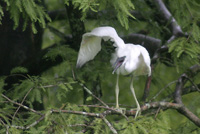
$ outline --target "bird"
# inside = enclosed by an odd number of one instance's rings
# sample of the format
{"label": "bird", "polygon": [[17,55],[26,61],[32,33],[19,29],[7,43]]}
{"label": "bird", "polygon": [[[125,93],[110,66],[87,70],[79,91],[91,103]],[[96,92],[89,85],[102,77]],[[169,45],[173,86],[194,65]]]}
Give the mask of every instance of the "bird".
{"label": "bird", "polygon": [[86,63],[89,61],[94,59],[94,58],[98,53],[101,49],[101,44],[102,40],[106,41],[111,40],[109,41],[113,42],[113,47],[115,47],[115,52],[111,55],[111,59],[110,62],[113,68],[112,74],[116,73],[117,75],[116,83],[115,87],[116,103],[116,109],[119,109],[118,97],[119,95],[119,75],[129,75],[131,76],[130,89],[132,93],[135,100],[137,106],[137,110],[135,116],[136,119],[137,115],[141,113],[141,109],[134,90],[133,85],[133,77],[136,76],[142,75],[146,75],[150,76],[151,75],[150,58],[148,51],[142,46],[129,43],[125,44],[123,40],[119,37],[116,31],[113,27],[107,26],[101,26],[103,27],[99,27],[95,28],[90,32],[83,34],[78,55],[76,67],[80,68]]}

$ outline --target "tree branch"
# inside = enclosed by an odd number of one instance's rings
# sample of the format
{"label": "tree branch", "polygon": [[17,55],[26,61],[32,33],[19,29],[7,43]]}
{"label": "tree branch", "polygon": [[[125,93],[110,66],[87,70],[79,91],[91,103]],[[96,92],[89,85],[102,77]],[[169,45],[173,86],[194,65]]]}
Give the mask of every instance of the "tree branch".
{"label": "tree branch", "polygon": [[162,93],[166,88],[175,83],[177,83],[178,80],[174,80],[176,81],[173,81],[169,83],[163,88],[153,97],[152,98],[150,101],[151,103],[151,101],[156,99],[156,97]]}
{"label": "tree branch", "polygon": [[114,134],[118,134],[118,133],[114,127],[112,125],[105,117],[106,116],[101,115],[101,117],[103,120],[107,125],[113,133]]}
{"label": "tree branch", "polygon": [[166,7],[162,0],[154,0],[155,3],[157,8],[160,12],[163,18],[168,22],[170,22],[170,28],[173,34],[173,35],[178,36],[183,36],[184,34],[181,28],[178,24],[174,17],[173,17],[169,11]]}
{"label": "tree branch", "polygon": [[[26,98],[31,91],[32,91],[33,87],[31,88],[30,88],[28,92],[26,94],[21,102],[21,104],[23,104]],[[17,113],[21,106],[18,106],[18,107],[12,118],[14,120],[15,117]]]}
{"label": "tree branch", "polygon": [[29,125],[24,127],[25,126],[20,126],[12,125],[8,127],[13,127],[17,129],[21,129],[25,130],[29,129],[34,126],[38,124],[40,122],[45,118],[45,115],[42,115],[40,118]]}
{"label": "tree branch", "polygon": [[10,102],[16,105],[23,107],[25,109],[30,111],[39,115],[43,115],[43,114],[35,110],[24,105],[20,103],[18,103],[12,100],[3,94],[1,94],[1,96]]}
{"label": "tree branch", "polygon": [[[103,116],[112,115],[120,115],[120,113],[109,109],[109,108],[101,106],[101,107],[94,105],[85,105],[91,107],[102,108],[107,109],[107,110],[101,113],[92,113],[80,111],[64,110],[61,109],[57,110],[52,109],[51,112],[54,113],[67,113],[72,114],[83,115],[93,117],[101,118],[102,114]],[[151,109],[159,108],[159,107],[167,109],[176,109],[176,110],[180,109],[185,106],[184,105],[175,103],[167,102],[150,102],[152,103],[147,103],[142,106],[141,105],[141,110],[142,112],[147,111]],[[127,116],[135,116],[136,112],[136,110],[124,110],[124,114]]]}
{"label": "tree branch", "polygon": [[181,107],[181,108],[177,110],[177,111],[185,116],[196,125],[199,127],[200,127],[200,118],[198,117],[193,113],[186,107]]}
{"label": "tree branch", "polygon": [[[182,95],[188,94],[193,92],[197,92],[198,91],[199,92],[199,90],[198,89],[200,88],[200,84],[198,84],[195,86],[193,85],[193,86],[186,87],[182,89]],[[175,91],[166,97],[165,99],[163,99],[162,101],[167,101],[167,100],[171,100],[171,98],[173,98],[176,91]],[[197,86],[197,87],[196,86]],[[198,87],[198,88],[197,87]],[[152,100],[153,100],[153,99]]]}
{"label": "tree branch", "polygon": [[130,34],[126,36],[121,36],[127,44],[128,43],[139,44],[143,46],[147,49],[151,56],[153,56],[153,55],[158,48],[160,48],[161,44],[161,40],[156,38],[141,34],[131,33],[133,34]]}
{"label": "tree branch", "polygon": [[82,111],[78,111],[66,110],[58,109],[60,110],[53,109],[52,108],[51,113],[66,113],[73,114],[82,115],[94,117],[100,118],[100,114],[98,113],[91,113]]}
{"label": "tree branch", "polygon": [[[148,95],[149,97],[150,88],[152,77],[153,76],[148,76],[148,78],[147,78],[145,86],[143,95],[142,99],[145,103],[146,102]],[[151,73],[153,69],[152,70],[153,65],[152,67],[151,65]]]}
{"label": "tree branch", "polygon": [[66,44],[72,44],[72,36],[71,35],[67,35],[61,32],[55,28],[49,25],[47,26],[50,31],[59,37],[63,40],[64,40]]}
{"label": "tree branch", "polygon": [[105,103],[99,98],[92,93],[84,84],[77,80],[80,86],[89,94],[96,99],[105,106],[108,107],[110,107]]}
{"label": "tree branch", "polygon": [[[195,65],[191,67],[190,67],[187,73],[185,73],[180,76],[176,85],[176,90],[174,96],[175,103],[176,101],[178,104],[182,104],[183,106],[182,100],[182,96],[181,98],[183,87],[184,89],[184,86],[188,79],[187,78],[187,77],[191,77],[193,76],[200,71],[200,65]],[[183,108],[176,110],[180,113],[184,115],[194,123],[198,126],[200,127],[200,119],[188,109],[185,107],[181,107]]]}
{"label": "tree branch", "polygon": [[99,98],[92,93],[84,84],[77,80],[80,86],[82,86],[85,91],[93,97],[98,100],[98,101],[111,110],[119,113],[126,118],[127,121],[128,119],[125,114],[124,114],[120,112],[115,109],[111,108],[109,108],[110,107]]}
{"label": "tree branch", "polygon": [[[171,109],[175,109],[179,111],[187,117],[198,126],[200,125],[200,121],[198,117],[197,117],[182,104],[177,103],[165,102],[152,102],[150,103],[146,103],[145,105],[141,106],[141,110],[142,112],[147,111],[151,109],[160,108]],[[53,109],[49,112],[54,113],[64,113],[81,115],[93,117],[100,118],[102,118],[104,121],[106,123],[113,133],[115,133],[117,132],[107,119],[104,117],[108,115],[113,115],[118,114],[116,115],[121,115],[119,112],[112,109],[108,107],[102,106],[92,105],[88,105],[88,107],[92,107],[101,108],[107,109],[104,112],[100,113],[93,113],[81,111],[64,110],[60,109],[56,110]],[[2,97],[6,98],[8,101],[12,103],[20,106],[30,111],[38,114],[42,116],[37,120],[29,125],[24,127],[25,126],[18,126],[12,125],[8,127],[13,127],[19,129],[28,129],[34,126],[40,122],[45,118],[45,114],[41,114],[41,113],[25,106],[19,103],[13,101],[9,99],[9,98],[2,94]],[[136,112],[136,110],[125,110],[124,113],[127,116],[135,116]],[[4,122],[4,126],[6,125]]]}
{"label": "tree branch", "polygon": [[[196,86],[189,86],[189,87],[187,87],[182,90],[182,95],[187,94],[192,92],[195,92],[198,91],[199,93],[200,91],[198,89],[200,89],[200,84],[197,84]],[[198,86],[196,87],[196,86]],[[197,88],[198,87],[198,88]]]}
{"label": "tree branch", "polygon": [[174,98],[175,102],[180,103],[178,104],[182,104],[182,98],[181,98],[183,87],[184,89],[184,86],[188,79],[188,77],[192,77],[197,74],[200,70],[200,65],[196,64],[198,65],[195,65],[189,68],[188,72],[185,73],[180,76],[176,85],[176,90],[174,94]]}

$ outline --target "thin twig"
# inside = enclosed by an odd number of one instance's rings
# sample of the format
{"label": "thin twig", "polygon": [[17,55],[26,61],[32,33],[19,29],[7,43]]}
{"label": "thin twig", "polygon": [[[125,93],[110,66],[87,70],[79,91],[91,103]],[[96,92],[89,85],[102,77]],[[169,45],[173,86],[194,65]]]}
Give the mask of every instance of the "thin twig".
{"label": "thin twig", "polygon": [[78,105],[84,107],[84,106],[88,107],[101,108],[113,111],[119,113],[126,118],[127,122],[129,120],[127,116],[122,112],[121,112],[118,110],[117,109],[108,107],[95,105]]}
{"label": "thin twig", "polygon": [[156,112],[156,114],[154,118],[155,119],[156,119],[159,112],[161,108],[160,106]]}
{"label": "thin twig", "polygon": [[151,101],[156,99],[156,97],[158,97],[164,90],[170,86],[175,83],[177,83],[177,80],[176,80],[174,81],[173,81],[169,83],[156,94],[150,101],[151,103]]}
{"label": "thin twig", "polygon": [[82,86],[85,91],[89,94],[95,98],[105,106],[108,107],[110,107],[105,103],[99,98],[92,93],[84,84],[79,81],[78,82],[80,86]]}
{"label": "thin twig", "polygon": [[113,134],[118,134],[116,130],[112,125],[105,117],[106,116],[101,115],[101,117],[103,120],[107,125],[109,127]]}
{"label": "thin twig", "polygon": [[31,124],[25,127],[23,126],[18,126],[12,125],[9,127],[14,127],[14,128],[26,130],[31,128],[32,127],[36,125],[40,122],[45,118],[45,114],[43,115],[37,120]]}
{"label": "thin twig", "polygon": [[67,35],[62,32],[61,32],[55,28],[49,25],[47,25],[47,27],[49,30],[60,38],[67,41],[70,40],[71,42],[72,36],[71,35]]}
{"label": "thin twig", "polygon": [[112,108],[103,106],[95,105],[78,105],[81,107],[86,107],[84,106],[88,107],[99,108],[101,108],[109,110],[115,110]]}
{"label": "thin twig", "polygon": [[[120,107],[133,108],[135,107],[131,105],[129,105],[123,104],[119,104]],[[107,103],[107,105],[112,106],[116,106],[116,103]]]}
{"label": "thin twig", "polygon": [[22,104],[16,102],[12,100],[3,94],[1,94],[1,96],[10,102],[19,106],[23,107],[23,108],[28,110],[39,115],[43,115],[43,114],[37,111]]}
{"label": "thin twig", "polygon": [[187,78],[196,89],[196,90],[200,92],[200,90],[196,84],[188,77]]}
{"label": "thin twig", "polygon": [[75,124],[71,125],[66,125],[69,127],[91,127],[89,125],[85,124]]}
{"label": "thin twig", "polygon": [[91,113],[82,111],[78,111],[66,110],[59,110],[61,109],[57,110],[53,109],[50,111],[53,113],[68,113],[72,114],[83,115],[87,116],[96,117],[100,118],[100,114],[98,113]]}
{"label": "thin twig", "polygon": [[3,126],[5,126],[6,130],[6,134],[9,134],[9,126],[5,124],[3,120],[0,118],[0,121]]}
{"label": "thin twig", "polygon": [[[24,97],[21,103],[19,104],[23,104],[26,98],[31,91],[32,91],[33,87],[29,89],[29,90]],[[12,118],[14,120],[15,117],[17,113],[21,106],[18,106],[18,107],[14,114]]]}
{"label": "thin twig", "polygon": [[28,77],[22,74],[11,74],[6,77],[8,77],[19,76],[24,78],[30,80]]}
{"label": "thin twig", "polygon": [[58,85],[47,85],[38,87],[39,88],[45,88],[56,87]]}
{"label": "thin twig", "polygon": [[96,99],[104,105],[104,106],[109,107],[106,103],[105,103],[99,98],[92,93],[86,86],[77,79],[73,69],[72,67],[72,73],[74,81],[77,81],[79,84],[85,91]]}
{"label": "thin twig", "polygon": [[72,67],[72,73],[74,81],[77,81],[82,88],[89,94],[96,99],[105,106],[108,107],[110,107],[105,103],[99,98],[92,93],[86,86],[77,79],[73,69]]}
{"label": "thin twig", "polygon": [[[78,83],[84,88],[87,93],[91,95],[98,100],[105,106],[109,108],[109,106],[100,99],[93,94],[85,85],[80,82]],[[128,118],[124,113],[117,110],[117,109],[113,109],[111,110],[119,113],[126,118],[127,121],[128,119]]]}

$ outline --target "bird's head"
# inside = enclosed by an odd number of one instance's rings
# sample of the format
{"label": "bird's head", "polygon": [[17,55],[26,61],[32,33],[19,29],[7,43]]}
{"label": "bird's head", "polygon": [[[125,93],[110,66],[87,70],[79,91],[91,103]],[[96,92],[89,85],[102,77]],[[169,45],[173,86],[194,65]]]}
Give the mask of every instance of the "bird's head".
{"label": "bird's head", "polygon": [[114,74],[119,67],[124,63],[126,56],[124,56],[117,58],[117,59],[113,65],[114,70],[113,71],[112,73]]}

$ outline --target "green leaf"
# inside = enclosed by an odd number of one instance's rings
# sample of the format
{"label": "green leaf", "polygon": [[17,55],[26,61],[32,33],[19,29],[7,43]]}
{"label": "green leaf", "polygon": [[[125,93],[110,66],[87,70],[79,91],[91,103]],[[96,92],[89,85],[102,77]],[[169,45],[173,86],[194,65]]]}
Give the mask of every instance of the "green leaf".
{"label": "green leaf", "polygon": [[180,50],[177,54],[177,58],[179,58],[184,51],[185,50]]}
{"label": "green leaf", "polygon": [[137,124],[138,128],[141,130],[143,134],[148,134],[147,130],[146,129],[146,128],[139,124]]}
{"label": "green leaf", "polygon": [[33,33],[36,34],[37,32],[37,30],[34,23],[31,24]]}
{"label": "green leaf", "polygon": [[58,85],[61,89],[64,89],[67,93],[69,90],[66,86],[65,84],[61,83]]}
{"label": "green leaf", "polygon": [[129,23],[128,17],[132,17],[130,18],[135,19],[135,17],[131,15],[129,11],[134,10],[135,8],[132,2],[129,0],[123,1],[125,0],[115,0],[113,3],[113,5],[117,12],[117,17],[122,26],[126,28],[127,30],[129,27],[128,21]]}
{"label": "green leaf", "polygon": [[21,73],[28,73],[28,72],[27,68],[23,67],[19,67],[21,66],[17,67],[16,67],[12,69],[10,73],[12,74]]}
{"label": "green leaf", "polygon": [[199,40],[200,42],[200,30],[198,26],[197,26],[195,22],[193,24],[193,28],[192,35],[194,38],[194,40],[198,42]]}
{"label": "green leaf", "polygon": [[90,96],[86,98],[86,101],[91,101],[92,99],[92,97]]}

